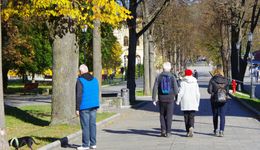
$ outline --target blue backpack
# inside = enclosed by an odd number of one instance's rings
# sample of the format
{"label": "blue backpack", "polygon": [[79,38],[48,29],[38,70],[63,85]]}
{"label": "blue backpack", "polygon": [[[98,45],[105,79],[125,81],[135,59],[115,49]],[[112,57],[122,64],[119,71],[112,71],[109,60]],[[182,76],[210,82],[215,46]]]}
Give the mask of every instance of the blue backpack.
{"label": "blue backpack", "polygon": [[162,75],[161,81],[160,84],[161,91],[163,95],[168,95],[170,93],[171,87],[171,76],[166,75]]}

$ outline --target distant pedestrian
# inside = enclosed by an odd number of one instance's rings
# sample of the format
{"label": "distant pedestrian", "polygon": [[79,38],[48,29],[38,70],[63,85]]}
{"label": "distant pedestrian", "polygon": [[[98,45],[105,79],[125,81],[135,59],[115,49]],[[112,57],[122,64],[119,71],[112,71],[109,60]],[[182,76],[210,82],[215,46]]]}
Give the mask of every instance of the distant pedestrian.
{"label": "distant pedestrian", "polygon": [[[214,69],[213,76],[209,82],[208,89],[208,93],[211,94],[211,99],[210,97],[211,102],[211,106],[213,115],[213,123],[214,131],[213,129],[214,135],[222,137],[224,136],[225,120],[225,114],[227,109],[227,105],[226,103],[227,99],[227,95],[228,89],[227,91],[228,85],[228,81],[224,76],[224,74],[222,70],[222,68],[219,64],[215,70]],[[217,131],[218,129],[218,116],[220,116],[220,123],[219,132]]]}
{"label": "distant pedestrian", "polygon": [[198,73],[196,69],[195,68],[193,75],[198,81]]}
{"label": "distant pedestrian", "polygon": [[77,150],[86,150],[90,148],[95,150],[96,146],[96,112],[99,107],[99,84],[97,79],[90,74],[88,72],[88,68],[86,65],[82,64],[79,68],[80,72],[80,75],[77,80],[76,87],[76,114],[80,117],[80,121],[82,132],[82,146],[78,147]]}
{"label": "distant pedestrian", "polygon": [[185,71],[185,76],[181,82],[180,87],[180,89],[176,103],[178,106],[180,103],[181,107],[181,111],[182,110],[184,114],[185,126],[188,138],[193,136],[194,125],[195,115],[195,111],[198,111],[198,109],[200,101],[200,96],[199,87],[196,78],[192,76],[192,70],[188,69],[186,70]]}
{"label": "distant pedestrian", "polygon": [[175,98],[175,97],[178,93],[178,87],[177,82],[174,76],[170,71],[171,71],[171,65],[168,61],[163,64],[163,72],[158,75],[156,79],[153,87],[153,91],[152,95],[153,103],[156,107],[157,101],[159,105],[160,116],[161,132],[161,136],[163,137],[167,137],[171,136],[171,128],[172,122],[173,106]]}

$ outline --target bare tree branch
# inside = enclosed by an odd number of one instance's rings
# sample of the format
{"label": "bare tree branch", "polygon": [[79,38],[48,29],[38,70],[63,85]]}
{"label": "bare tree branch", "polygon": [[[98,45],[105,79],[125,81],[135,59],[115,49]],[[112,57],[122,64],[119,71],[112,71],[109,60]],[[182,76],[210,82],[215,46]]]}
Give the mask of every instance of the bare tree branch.
{"label": "bare tree branch", "polygon": [[254,25],[254,29],[256,27],[259,19],[260,13],[260,9],[259,7],[256,18]]}
{"label": "bare tree branch", "polygon": [[144,26],[142,30],[137,33],[137,37],[140,37],[152,24],[161,12],[162,12],[163,8],[169,4],[169,2],[168,4],[169,0],[165,0],[161,7],[159,7],[155,10],[153,15],[150,15],[153,17],[148,18],[148,23]]}

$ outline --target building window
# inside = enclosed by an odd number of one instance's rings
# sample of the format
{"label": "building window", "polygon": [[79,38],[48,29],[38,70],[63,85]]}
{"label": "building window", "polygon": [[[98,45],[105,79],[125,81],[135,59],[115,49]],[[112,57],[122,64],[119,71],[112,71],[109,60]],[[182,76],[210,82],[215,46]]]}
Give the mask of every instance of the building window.
{"label": "building window", "polygon": [[129,46],[129,41],[127,36],[124,36],[124,46]]}

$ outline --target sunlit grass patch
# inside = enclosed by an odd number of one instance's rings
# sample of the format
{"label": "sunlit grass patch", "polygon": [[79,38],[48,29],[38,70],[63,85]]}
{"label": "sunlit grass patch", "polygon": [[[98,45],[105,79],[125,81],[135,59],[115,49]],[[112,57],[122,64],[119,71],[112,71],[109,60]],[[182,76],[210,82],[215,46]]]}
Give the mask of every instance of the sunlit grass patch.
{"label": "sunlit grass patch", "polygon": [[[18,108],[14,107],[9,107],[7,106],[5,110],[6,116],[6,125],[7,129],[8,139],[15,137],[29,136],[33,137],[36,141],[36,142],[41,143],[38,145],[33,145],[34,150],[35,149],[41,147],[56,140],[64,137],[75,132],[80,130],[80,126],[79,124],[75,125],[65,125],[67,124],[49,126],[51,118],[51,107],[50,103],[45,105],[36,105],[26,106]],[[104,112],[102,113],[98,113],[97,116],[97,122],[98,122],[107,118],[115,114],[116,113],[108,112]]]}

